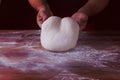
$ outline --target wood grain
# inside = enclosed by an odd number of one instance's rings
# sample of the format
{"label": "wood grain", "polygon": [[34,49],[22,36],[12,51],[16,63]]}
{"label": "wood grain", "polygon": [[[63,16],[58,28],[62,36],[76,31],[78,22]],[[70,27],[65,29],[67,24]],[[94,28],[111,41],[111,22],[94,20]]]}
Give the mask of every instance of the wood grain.
{"label": "wood grain", "polygon": [[38,30],[27,30],[19,31],[14,30],[10,31],[11,30],[6,30],[4,31],[0,31],[0,80],[120,80],[120,31],[97,31],[85,32],[87,31],[80,32],[79,38],[77,46],[73,49],[65,52],[51,52],[44,49],[42,47],[40,44],[40,31]]}

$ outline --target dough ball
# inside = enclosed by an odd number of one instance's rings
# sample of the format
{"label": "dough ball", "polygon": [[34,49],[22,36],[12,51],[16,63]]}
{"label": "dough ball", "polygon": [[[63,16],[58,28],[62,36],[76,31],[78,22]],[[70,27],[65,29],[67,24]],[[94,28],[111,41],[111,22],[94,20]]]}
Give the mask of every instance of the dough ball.
{"label": "dough ball", "polygon": [[42,25],[41,32],[41,38],[40,36],[41,40],[41,45],[46,49],[52,51],[64,51],[74,48],[76,46],[79,34],[79,26],[77,22],[71,18],[69,17],[62,18],[55,16],[53,16],[49,18],[45,21],[44,22]]}

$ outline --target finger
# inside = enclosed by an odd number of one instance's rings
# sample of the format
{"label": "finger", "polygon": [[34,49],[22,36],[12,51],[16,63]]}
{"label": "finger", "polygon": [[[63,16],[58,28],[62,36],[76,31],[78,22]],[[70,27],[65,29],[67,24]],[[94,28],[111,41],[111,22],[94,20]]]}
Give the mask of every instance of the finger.
{"label": "finger", "polygon": [[81,30],[85,29],[85,28],[87,24],[87,22],[83,22],[85,23],[79,23],[80,29]]}
{"label": "finger", "polygon": [[38,21],[37,22],[38,25],[41,29],[42,25],[43,22],[39,21]]}
{"label": "finger", "polygon": [[47,16],[43,16],[43,21],[45,21],[48,17]]}
{"label": "finger", "polygon": [[40,28],[41,26],[43,22],[43,21],[42,17],[37,17],[37,23]]}

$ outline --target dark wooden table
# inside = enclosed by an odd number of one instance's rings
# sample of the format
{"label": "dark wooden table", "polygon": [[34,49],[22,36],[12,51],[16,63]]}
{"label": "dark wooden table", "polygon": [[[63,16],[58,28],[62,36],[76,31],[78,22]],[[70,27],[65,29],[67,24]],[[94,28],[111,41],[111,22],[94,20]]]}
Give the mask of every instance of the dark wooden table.
{"label": "dark wooden table", "polygon": [[51,52],[46,50],[41,47],[40,40],[40,31],[38,30],[31,30],[17,31],[15,30],[11,31],[7,31],[9,30],[3,31],[1,29],[0,34],[0,80],[120,80],[120,31],[97,31],[85,32],[87,31],[80,32],[80,35],[79,40],[77,45],[74,49],[64,52]]}

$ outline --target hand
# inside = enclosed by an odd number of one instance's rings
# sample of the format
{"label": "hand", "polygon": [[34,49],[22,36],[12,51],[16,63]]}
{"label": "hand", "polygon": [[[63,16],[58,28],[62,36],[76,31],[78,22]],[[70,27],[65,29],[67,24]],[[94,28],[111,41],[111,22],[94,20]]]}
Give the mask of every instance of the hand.
{"label": "hand", "polygon": [[48,17],[52,16],[52,13],[49,8],[41,8],[38,13],[37,16],[37,23],[40,28],[42,24]]}
{"label": "hand", "polygon": [[77,12],[73,14],[72,17],[73,19],[77,21],[80,27],[80,30],[83,30],[85,27],[87,23],[88,17],[86,14],[79,12]]}

